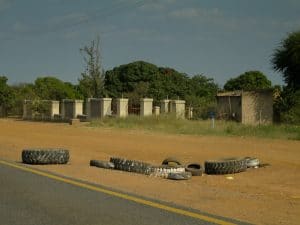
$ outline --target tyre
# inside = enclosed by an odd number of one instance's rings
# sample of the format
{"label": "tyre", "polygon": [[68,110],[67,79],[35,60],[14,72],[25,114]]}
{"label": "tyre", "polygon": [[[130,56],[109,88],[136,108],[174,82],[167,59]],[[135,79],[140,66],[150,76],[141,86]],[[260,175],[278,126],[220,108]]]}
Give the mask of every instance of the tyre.
{"label": "tyre", "polygon": [[191,172],[192,176],[202,176],[203,171],[201,165],[197,163],[192,163],[188,164],[185,168],[185,171],[190,172]]}
{"label": "tyre", "polygon": [[246,170],[247,168],[247,162],[245,158],[224,158],[226,159],[215,160],[211,160],[205,161],[205,173],[208,174],[229,174],[242,172]]}
{"label": "tyre", "polygon": [[111,159],[110,157],[110,162],[111,162],[115,165],[115,169],[124,171],[131,172],[139,173],[148,175],[149,174],[152,172],[152,168],[153,166],[151,164],[139,161],[134,160],[130,160],[119,158],[112,157]]}
{"label": "tyre", "polygon": [[104,161],[98,160],[90,160],[90,166],[94,166],[96,167],[110,169],[114,169],[114,164],[111,162]]}
{"label": "tyre", "polygon": [[66,164],[69,160],[69,151],[64,149],[50,149],[46,148],[48,149],[26,149],[22,151],[22,159],[23,163],[30,164]]}
{"label": "tyre", "polygon": [[167,175],[167,179],[176,180],[186,180],[191,179],[192,175],[191,172],[182,172],[180,173],[170,173]]}
{"label": "tyre", "polygon": [[260,162],[258,158],[249,157],[245,157],[247,165],[248,168],[255,167],[256,167],[260,165]]}
{"label": "tyre", "polygon": [[174,157],[169,157],[167,158],[162,161],[162,165],[166,165],[174,167],[177,166],[182,165],[180,161]]}

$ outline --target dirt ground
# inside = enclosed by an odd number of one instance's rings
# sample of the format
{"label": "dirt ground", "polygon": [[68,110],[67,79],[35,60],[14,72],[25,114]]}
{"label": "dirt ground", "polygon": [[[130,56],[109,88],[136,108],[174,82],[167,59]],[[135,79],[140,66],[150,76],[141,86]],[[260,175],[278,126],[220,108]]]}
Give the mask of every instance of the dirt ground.
{"label": "dirt ground", "polygon": [[[300,224],[300,141],[295,141],[232,137],[193,136],[179,135],[170,135],[144,132],[97,128],[91,128],[84,126],[71,126],[67,124],[18,121],[10,119],[0,119],[0,158],[21,162],[21,149],[37,147],[62,147],[70,150],[71,158],[69,164],[65,165],[33,166],[41,169],[99,184],[116,189],[182,205],[217,215],[233,218],[257,224]],[[195,177],[187,181],[176,181],[119,171],[101,169],[89,166],[90,159],[109,160],[110,156],[115,156],[144,161],[158,165],[166,156],[177,156],[183,163],[194,162],[200,162],[203,166],[204,160],[223,157],[242,156],[251,156],[258,157],[261,162],[271,164],[271,166],[257,169],[252,169],[242,173],[231,175],[234,179],[229,180],[224,175],[205,175],[201,177]]]}

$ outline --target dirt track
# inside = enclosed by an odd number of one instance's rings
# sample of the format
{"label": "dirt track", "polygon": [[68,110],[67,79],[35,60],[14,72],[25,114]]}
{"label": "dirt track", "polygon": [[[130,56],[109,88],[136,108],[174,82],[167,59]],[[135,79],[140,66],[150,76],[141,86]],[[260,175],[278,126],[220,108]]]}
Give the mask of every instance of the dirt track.
{"label": "dirt track", "polygon": [[[144,132],[90,128],[81,126],[75,127],[64,124],[27,122],[2,119],[0,123],[0,158],[21,161],[21,149],[32,147],[62,147],[70,149],[72,159],[68,165],[50,166],[36,166],[42,169],[104,185],[129,192],[160,199],[172,202],[215,214],[242,220],[257,224],[299,224],[300,218],[300,141],[271,140],[265,139],[226,137],[207,137],[153,134]],[[107,160],[112,156],[116,156],[145,161],[154,164],[160,164],[163,159],[170,155],[178,157],[185,163],[194,161],[203,163],[205,159],[236,156],[256,156],[263,162],[272,164],[268,167],[250,170],[246,172],[232,175],[234,179],[229,181],[225,176],[210,176],[194,177],[190,180],[179,182],[118,171],[100,169],[89,166],[89,159],[100,159]]]}

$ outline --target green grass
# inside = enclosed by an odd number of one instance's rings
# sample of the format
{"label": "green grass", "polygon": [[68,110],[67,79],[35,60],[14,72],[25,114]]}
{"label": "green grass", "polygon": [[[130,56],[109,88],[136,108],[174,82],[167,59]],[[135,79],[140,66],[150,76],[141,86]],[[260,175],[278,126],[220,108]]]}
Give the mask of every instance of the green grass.
{"label": "green grass", "polygon": [[149,117],[143,117],[130,115],[126,118],[107,118],[100,120],[95,120],[90,123],[89,126],[94,127],[98,127],[115,128],[141,130],[165,133],[174,134],[200,135],[229,136],[241,136],[280,139],[300,140],[300,126],[292,125],[262,125],[256,126],[244,125],[235,122],[215,121],[215,127],[213,128],[210,120],[189,120],[177,119],[171,116],[166,116],[162,115],[157,117],[153,116]]}

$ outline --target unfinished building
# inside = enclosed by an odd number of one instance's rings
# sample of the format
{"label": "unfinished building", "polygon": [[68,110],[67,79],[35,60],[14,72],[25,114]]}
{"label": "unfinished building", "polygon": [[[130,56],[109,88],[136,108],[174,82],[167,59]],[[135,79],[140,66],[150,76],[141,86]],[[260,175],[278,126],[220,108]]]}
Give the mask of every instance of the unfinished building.
{"label": "unfinished building", "polygon": [[217,94],[217,117],[220,119],[233,120],[239,122],[243,124],[255,125],[260,124],[269,124],[273,122],[273,95],[272,90],[259,90],[257,91],[236,91],[220,93]]}

